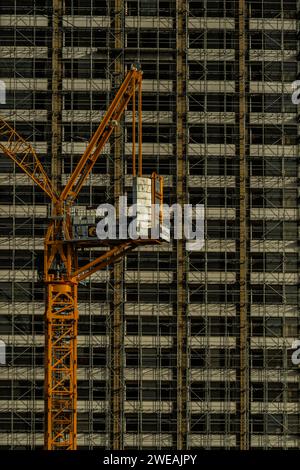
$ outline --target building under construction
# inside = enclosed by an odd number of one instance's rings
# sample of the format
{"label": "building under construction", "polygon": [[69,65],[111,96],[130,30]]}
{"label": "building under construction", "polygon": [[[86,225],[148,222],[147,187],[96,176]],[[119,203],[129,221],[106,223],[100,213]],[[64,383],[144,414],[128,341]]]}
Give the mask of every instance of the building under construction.
{"label": "building under construction", "polygon": [[[33,145],[55,184],[65,184],[132,63],[140,63],[143,71],[143,174],[149,177],[154,170],[164,177],[164,203],[203,204],[205,208],[205,243],[200,251],[187,251],[184,239],[139,248],[79,285],[78,386],[78,449],[285,449],[300,447],[299,370],[292,362],[292,344],[299,336],[299,305],[298,244],[300,216],[298,206],[299,106],[292,102],[292,83],[300,77],[298,35],[299,1],[288,0],[2,0],[0,7],[0,78],[6,87],[6,103],[0,105],[0,115]],[[49,217],[48,199],[11,161],[0,155],[0,339],[6,343],[6,364],[0,366],[0,449],[37,449],[43,447],[44,417],[44,330],[43,241]],[[103,202],[114,202],[132,187],[132,108],[128,107],[121,125],[115,130],[78,198],[78,206],[95,207]]]}

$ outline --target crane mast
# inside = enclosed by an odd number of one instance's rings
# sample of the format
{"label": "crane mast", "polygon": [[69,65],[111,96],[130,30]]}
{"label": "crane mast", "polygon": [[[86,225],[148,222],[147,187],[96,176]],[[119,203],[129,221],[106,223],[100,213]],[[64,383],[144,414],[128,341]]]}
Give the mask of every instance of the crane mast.
{"label": "crane mast", "polygon": [[[97,271],[113,263],[140,244],[161,242],[150,239],[124,240],[113,244],[107,243],[108,249],[103,254],[84,266],[78,267],[78,249],[90,248],[89,241],[75,240],[71,213],[71,209],[100,154],[127,107],[129,101],[133,99],[133,175],[136,176],[135,133],[136,118],[135,113],[136,91],[138,95],[138,140],[138,175],[142,176],[141,133],[141,92],[142,72],[138,66],[133,65],[126,75],[124,80],[98,128],[88,144],[86,149],[65,187],[58,194],[31,145],[24,139],[4,120],[0,118],[0,147],[4,154],[16,163],[50,198],[52,205],[51,219],[44,239],[44,281],[46,289],[45,338],[45,450],[75,450],[77,446],[77,346],[78,324],[78,283]],[[160,195],[162,200],[162,179],[160,179],[161,185]],[[153,182],[161,177],[155,174]]]}

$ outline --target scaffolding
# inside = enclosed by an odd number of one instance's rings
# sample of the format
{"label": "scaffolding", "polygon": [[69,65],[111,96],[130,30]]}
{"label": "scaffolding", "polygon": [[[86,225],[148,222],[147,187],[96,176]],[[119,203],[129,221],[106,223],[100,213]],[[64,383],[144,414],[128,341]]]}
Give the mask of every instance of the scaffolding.
{"label": "scaffolding", "polygon": [[[57,185],[65,184],[131,62],[140,61],[143,71],[143,159],[145,176],[155,168],[164,176],[165,203],[205,204],[205,244],[200,252],[186,252],[184,240],[137,249],[115,266],[98,273],[79,287],[78,354],[78,448],[148,449],[243,449],[298,448],[299,441],[298,369],[291,362],[291,346],[299,332],[299,298],[298,247],[299,232],[298,185],[299,172],[298,107],[291,102],[291,83],[299,77],[299,34],[297,18],[300,6],[296,0],[265,1],[247,0],[153,0],[63,0],[7,0],[0,8],[0,74],[7,87],[7,103],[0,108],[0,114],[31,142]],[[0,368],[0,449],[41,448],[43,443],[43,413],[44,303],[41,273],[42,240],[50,211],[44,197],[13,165],[0,156],[0,338],[7,343],[8,365]],[[130,199],[132,165],[130,157],[133,135],[131,128],[133,108],[129,107],[118,132],[105,149],[80,197],[78,205],[95,207],[102,202],[115,202],[126,192]],[[100,246],[90,255],[101,254]]]}

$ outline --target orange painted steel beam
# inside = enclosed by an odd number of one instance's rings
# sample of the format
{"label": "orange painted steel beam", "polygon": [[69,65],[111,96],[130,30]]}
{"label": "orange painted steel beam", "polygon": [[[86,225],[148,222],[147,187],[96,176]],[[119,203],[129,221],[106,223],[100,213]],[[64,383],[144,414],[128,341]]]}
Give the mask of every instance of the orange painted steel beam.
{"label": "orange painted steel beam", "polygon": [[15,163],[48,195],[53,202],[57,201],[58,197],[47,174],[42,165],[34,149],[30,144],[30,143],[20,136],[7,122],[0,118],[0,147],[4,154],[10,158]]}
{"label": "orange painted steel beam", "polygon": [[[103,148],[121,117],[131,99],[135,99],[136,87],[138,91],[138,174],[142,175],[142,147],[141,90],[142,72],[137,67],[132,66],[93,137],[87,147],[69,181],[59,196],[56,192],[33,147],[2,119],[0,119],[0,149],[12,160],[48,195],[52,202],[52,215],[45,238],[44,249],[44,279],[46,287],[46,299],[45,366],[45,448],[49,450],[75,450],[77,446],[77,376],[78,290],[78,283],[95,272],[113,263],[140,244],[159,243],[159,240],[129,240],[111,248],[102,255],[86,265],[78,269],[78,251],[80,243],[72,242],[73,232],[70,209],[92,169]],[[133,150],[135,156],[135,144]]]}
{"label": "orange painted steel beam", "polygon": [[69,180],[62,192],[60,198],[63,201],[67,199],[72,200],[76,199],[82,186],[86,180],[105,145],[113,131],[115,126],[119,125],[119,120],[126,109],[130,100],[135,94],[135,88],[140,86],[142,79],[142,71],[132,67],[132,69],[128,72],[123,82],[114,99],[108,109],[101,123],[92,138]]}
{"label": "orange painted steel beam", "polygon": [[103,254],[86,265],[78,269],[77,271],[73,273],[74,279],[81,281],[88,277],[95,272],[104,268],[114,260],[114,261],[125,254],[129,250],[135,248],[136,246],[133,241],[129,241],[116,246]]}
{"label": "orange painted steel beam", "polygon": [[46,449],[51,450],[76,450],[77,420],[76,405],[77,399],[77,382],[76,378],[77,362],[77,337],[78,319],[77,296],[77,283],[68,283],[64,280],[59,283],[51,282],[47,283],[46,318],[46,332],[45,391],[46,395],[45,406],[46,418],[45,435]]}
{"label": "orange painted steel beam", "polygon": [[89,263],[78,269],[72,275],[75,282],[79,282],[85,279],[94,273],[98,271],[115,262],[122,257],[129,251],[133,250],[138,246],[151,243],[155,244],[160,242],[157,240],[144,240],[129,240],[125,242],[121,243],[117,245]]}

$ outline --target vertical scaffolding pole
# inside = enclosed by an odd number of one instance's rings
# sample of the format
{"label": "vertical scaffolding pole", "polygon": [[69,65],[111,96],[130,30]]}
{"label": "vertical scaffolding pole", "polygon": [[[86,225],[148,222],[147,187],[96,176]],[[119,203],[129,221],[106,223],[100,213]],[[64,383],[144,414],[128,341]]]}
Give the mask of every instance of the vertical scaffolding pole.
{"label": "vertical scaffolding pole", "polygon": [[[114,451],[123,449],[123,424],[124,382],[124,356],[123,352],[124,344],[124,313],[123,288],[124,260],[122,259],[113,265],[113,278],[112,282],[113,288],[112,323],[110,343],[111,351],[111,375],[110,379],[111,387],[111,395],[110,402],[112,419],[110,428],[111,432],[111,447]],[[122,50],[124,46],[123,38],[124,34],[123,15],[124,17],[124,4],[123,0],[115,0],[113,11],[113,29],[115,56],[114,67],[114,79],[117,83],[123,76],[124,71]],[[118,200],[122,192],[123,173],[122,140],[122,132],[121,127],[116,127],[114,134],[114,200],[117,208],[118,206]]]}
{"label": "vertical scaffolding pole", "polygon": [[[176,192],[177,190],[177,202],[183,205],[186,203],[186,173],[187,137],[186,128],[187,106],[186,86],[187,82],[186,78],[187,74],[186,65],[187,35],[187,0],[176,0],[176,22],[175,26],[176,32],[176,113],[175,117],[176,127],[176,145],[177,171]],[[187,294],[186,277],[185,254],[185,246],[183,240],[177,240],[177,301],[176,305],[177,325],[176,347],[177,355],[177,366],[176,370],[177,378],[177,398],[176,402],[177,424],[177,450],[187,449],[187,435],[188,431],[187,410],[188,395],[187,382],[188,359],[187,348]]]}
{"label": "vertical scaffolding pole", "polygon": [[248,204],[247,185],[248,172],[247,167],[246,144],[247,140],[246,117],[247,110],[246,91],[246,29],[245,25],[246,19],[246,4],[245,0],[239,0],[237,5],[238,9],[236,17],[236,27],[238,35],[238,73],[237,90],[239,98],[238,115],[239,140],[237,145],[239,161],[239,208],[238,212],[239,218],[239,292],[240,296],[239,303],[240,328],[239,341],[239,384],[240,390],[239,413],[240,426],[239,441],[240,450],[245,450],[249,449],[249,376],[248,329],[248,315],[247,308],[248,304],[247,277],[248,270],[247,267],[248,262],[247,258],[248,238],[247,215]]}
{"label": "vertical scaffolding pole", "polygon": [[49,54],[49,62],[51,59],[52,74],[49,86],[51,94],[51,107],[49,119],[51,123],[51,141],[50,145],[51,153],[51,164],[52,184],[58,191],[61,185],[62,163],[61,155],[62,145],[62,72],[62,49],[63,43],[62,20],[64,9],[64,0],[53,0],[52,7],[53,9],[49,27],[50,31],[52,31],[52,48]]}

